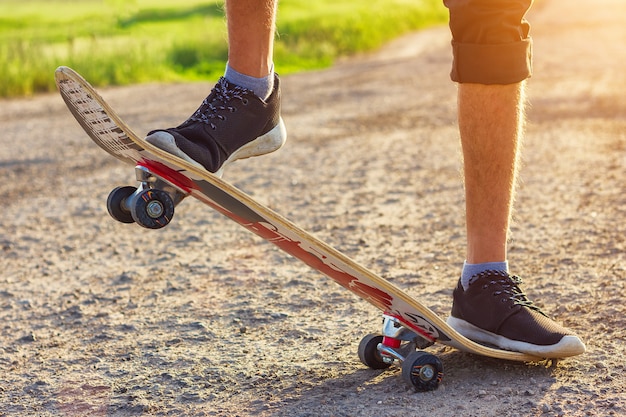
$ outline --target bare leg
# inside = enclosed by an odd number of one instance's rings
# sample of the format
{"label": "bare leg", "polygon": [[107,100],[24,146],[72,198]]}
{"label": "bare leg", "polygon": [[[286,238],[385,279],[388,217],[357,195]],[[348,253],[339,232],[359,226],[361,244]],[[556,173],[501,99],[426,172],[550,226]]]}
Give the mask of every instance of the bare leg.
{"label": "bare leg", "polygon": [[506,260],[508,232],[514,196],[517,171],[518,149],[522,138],[524,126],[524,82],[514,84],[504,85],[459,84],[458,97],[458,109],[459,127],[463,151],[466,200],[467,262],[474,264],[486,262],[500,262]]}
{"label": "bare leg", "polygon": [[[229,61],[224,74],[197,110],[183,123],[176,127],[149,131],[146,141],[192,164],[221,176],[225,166],[237,160],[267,154],[280,148],[286,140],[286,130],[280,114],[280,93],[279,78],[273,71],[273,44],[277,0],[227,0],[226,7],[229,41]],[[234,112],[241,106],[246,106],[246,112]]]}
{"label": "bare leg", "polygon": [[228,59],[230,67],[243,74],[258,78],[267,76],[270,72],[272,61],[277,0],[227,0],[226,5],[226,14],[228,25],[229,49]]}

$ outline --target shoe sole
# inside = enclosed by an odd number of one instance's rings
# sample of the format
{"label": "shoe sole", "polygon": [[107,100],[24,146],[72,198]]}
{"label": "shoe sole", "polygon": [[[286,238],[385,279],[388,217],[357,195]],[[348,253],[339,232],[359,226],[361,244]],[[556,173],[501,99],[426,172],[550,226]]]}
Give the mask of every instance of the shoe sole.
{"label": "shoe sole", "polygon": [[287,135],[286,129],[282,117],[281,117],[278,124],[271,130],[267,133],[241,147],[234,152],[229,157],[215,174],[220,177],[222,177],[224,168],[229,164],[238,160],[268,154],[280,149],[286,141]]}
{"label": "shoe sole", "polygon": [[496,346],[502,349],[507,350],[520,352],[544,358],[562,358],[579,355],[585,352],[586,348],[582,341],[576,335],[566,335],[557,344],[551,345],[538,345],[509,339],[503,336],[492,333],[475,326],[464,320],[453,317],[449,317],[446,322],[458,332],[469,339],[478,342]]}
{"label": "shoe sole", "polygon": [[[219,177],[222,177],[224,168],[229,164],[237,160],[264,155],[275,151],[281,148],[286,141],[287,135],[285,125],[281,117],[278,124],[271,130],[267,133],[246,144],[235,151],[230,156],[214,174]],[[207,171],[205,167],[190,157],[177,147],[174,137],[170,134],[164,131],[157,131],[146,138],[146,141],[171,154],[176,156],[201,169]]]}

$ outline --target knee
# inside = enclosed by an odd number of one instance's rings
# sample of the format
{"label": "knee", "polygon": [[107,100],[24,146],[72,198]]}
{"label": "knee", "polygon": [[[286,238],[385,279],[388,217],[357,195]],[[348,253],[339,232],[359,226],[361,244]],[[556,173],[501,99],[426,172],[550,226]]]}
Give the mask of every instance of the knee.
{"label": "knee", "polygon": [[450,18],[449,23],[452,36],[453,63],[451,73],[451,80],[462,83],[501,84],[512,84],[530,77],[532,70],[532,41],[530,37],[530,26],[525,16],[533,0],[443,0],[449,10]]}

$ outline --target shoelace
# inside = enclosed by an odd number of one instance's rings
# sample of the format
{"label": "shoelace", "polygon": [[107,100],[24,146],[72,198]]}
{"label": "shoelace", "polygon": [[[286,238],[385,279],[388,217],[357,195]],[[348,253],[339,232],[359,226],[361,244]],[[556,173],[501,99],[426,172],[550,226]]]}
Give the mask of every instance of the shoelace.
{"label": "shoelace", "polygon": [[513,275],[509,275],[501,271],[486,271],[477,275],[476,279],[487,276],[493,277],[495,275],[499,276],[502,278],[492,280],[483,286],[484,289],[491,285],[498,285],[501,289],[493,293],[494,296],[498,296],[503,294],[507,295],[509,300],[513,301],[514,305],[520,305],[534,310],[547,317],[548,317],[540,308],[533,303],[521,289],[522,280],[520,277]]}
{"label": "shoelace", "polygon": [[214,131],[217,127],[212,121],[216,119],[224,121],[227,118],[221,113],[225,111],[233,113],[238,109],[234,107],[225,104],[233,99],[239,99],[245,105],[249,104],[247,96],[251,91],[241,87],[228,84],[225,78],[221,77],[209,96],[203,100],[201,105],[189,119],[190,120],[202,123],[209,125]]}

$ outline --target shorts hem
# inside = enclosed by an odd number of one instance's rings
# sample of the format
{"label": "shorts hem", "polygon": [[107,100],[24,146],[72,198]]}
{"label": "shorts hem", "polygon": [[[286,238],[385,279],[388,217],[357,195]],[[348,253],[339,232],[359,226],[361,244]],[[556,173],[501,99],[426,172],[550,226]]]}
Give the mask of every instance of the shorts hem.
{"label": "shorts hem", "polygon": [[450,76],[453,81],[460,83],[499,84],[512,84],[520,82],[532,76],[532,39],[529,37],[518,42],[498,44],[475,44],[452,42],[453,54],[453,64]]}

